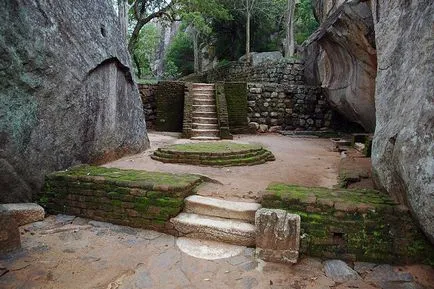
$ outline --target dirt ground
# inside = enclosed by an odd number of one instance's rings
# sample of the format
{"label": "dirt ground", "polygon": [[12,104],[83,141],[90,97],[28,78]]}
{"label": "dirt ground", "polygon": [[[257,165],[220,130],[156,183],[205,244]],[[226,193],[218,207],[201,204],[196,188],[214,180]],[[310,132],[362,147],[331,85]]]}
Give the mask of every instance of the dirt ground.
{"label": "dirt ground", "polygon": [[202,195],[210,195],[227,199],[235,199],[254,200],[259,197],[262,191],[272,182],[282,182],[308,186],[333,187],[337,182],[337,169],[339,161],[339,153],[331,152],[331,144],[328,139],[310,138],[294,138],[276,134],[254,135],[240,135],[234,136],[234,141],[242,143],[258,143],[269,149],[275,156],[277,160],[262,165],[218,168],[177,164],[167,164],[153,160],[149,157],[157,148],[171,144],[190,142],[192,141],[184,139],[178,139],[179,134],[156,133],[152,131],[149,135],[151,148],[143,153],[123,158],[105,165],[111,167],[178,173],[191,173],[204,175],[220,182],[222,184],[208,184],[200,188],[198,193]]}

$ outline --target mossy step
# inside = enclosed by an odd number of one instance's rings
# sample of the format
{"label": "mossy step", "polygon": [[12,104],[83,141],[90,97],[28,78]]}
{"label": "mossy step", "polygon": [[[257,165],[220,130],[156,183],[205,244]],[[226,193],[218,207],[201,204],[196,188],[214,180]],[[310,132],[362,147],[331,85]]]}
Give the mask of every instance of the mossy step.
{"label": "mossy step", "polygon": [[64,171],[55,172],[46,176],[47,180],[81,181],[86,182],[102,184],[110,184],[118,186],[158,191],[181,191],[190,189],[198,184],[202,182],[201,177],[196,175],[186,174],[176,174],[144,171],[140,170],[126,170],[115,168],[109,168],[85,165],[79,165]]}
{"label": "mossy step", "polygon": [[152,159],[163,162],[168,163],[175,163],[196,165],[215,166],[246,166],[262,164],[268,161],[272,161],[275,159],[271,152],[263,150],[260,153],[253,156],[241,158],[237,156],[232,156],[234,157],[224,159],[220,158],[210,159],[212,158],[177,158],[160,156],[155,154],[151,156]]}

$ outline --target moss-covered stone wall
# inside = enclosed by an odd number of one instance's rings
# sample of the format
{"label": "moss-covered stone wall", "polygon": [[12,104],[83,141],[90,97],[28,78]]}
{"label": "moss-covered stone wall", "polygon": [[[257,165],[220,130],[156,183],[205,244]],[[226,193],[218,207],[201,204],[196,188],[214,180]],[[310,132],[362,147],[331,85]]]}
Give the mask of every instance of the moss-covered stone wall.
{"label": "moss-covered stone wall", "polygon": [[318,257],[374,262],[403,264],[419,262],[434,265],[434,248],[426,238],[411,217],[407,209],[394,203],[387,195],[373,190],[355,190],[316,188],[309,188],[283,184],[271,184],[263,198],[262,206],[266,208],[276,208],[283,209],[301,216],[301,251],[305,254]]}
{"label": "moss-covered stone wall", "polygon": [[247,113],[248,106],[247,99],[247,82],[224,82],[224,92],[226,100],[230,131],[233,133],[243,133],[248,130]]}
{"label": "moss-covered stone wall", "polygon": [[179,175],[164,173],[129,170],[123,170],[112,168],[97,167],[84,165],[72,168],[66,171],[56,172],[48,175],[42,192],[39,198],[39,202],[49,213],[56,214],[60,213],[74,215],[112,223],[161,231],[177,235],[175,231],[168,220],[182,211],[185,197],[194,194],[196,186],[202,182],[201,177],[194,175]]}
{"label": "moss-covered stone wall", "polygon": [[163,81],[159,82],[156,93],[156,112],[157,110],[156,130],[161,131],[182,132],[183,126],[184,93],[185,87],[185,82],[169,81]]}

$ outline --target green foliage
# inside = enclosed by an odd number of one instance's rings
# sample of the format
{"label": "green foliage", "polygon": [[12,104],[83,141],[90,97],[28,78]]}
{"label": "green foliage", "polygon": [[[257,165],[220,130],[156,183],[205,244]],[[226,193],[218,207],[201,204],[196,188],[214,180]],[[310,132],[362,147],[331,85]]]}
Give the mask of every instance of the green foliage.
{"label": "green foliage", "polygon": [[160,31],[154,23],[149,23],[142,28],[136,43],[133,49],[133,55],[136,72],[139,78],[153,78],[154,76],[151,66],[152,62],[154,62],[156,57],[156,51],[160,38]]}
{"label": "green foliage", "polygon": [[193,72],[194,61],[193,56],[193,44],[191,39],[186,32],[180,31],[175,37],[171,45],[169,46],[165,61],[165,71],[168,78],[175,78],[181,75],[187,75]]}
{"label": "green foliage", "polygon": [[319,25],[314,16],[311,0],[301,0],[299,4],[297,4],[295,12],[295,39],[298,44],[300,44],[306,40],[318,27]]}

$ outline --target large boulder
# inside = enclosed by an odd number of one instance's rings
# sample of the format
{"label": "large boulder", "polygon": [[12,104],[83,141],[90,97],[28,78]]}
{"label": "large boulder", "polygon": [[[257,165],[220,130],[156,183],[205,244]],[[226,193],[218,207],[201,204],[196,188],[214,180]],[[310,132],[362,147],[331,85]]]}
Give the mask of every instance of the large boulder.
{"label": "large boulder", "polygon": [[360,124],[365,130],[373,132],[375,128],[375,81],[377,65],[374,32],[374,26],[370,7],[367,2],[353,1],[323,0],[316,0],[314,4],[316,15],[321,24],[319,29],[304,43],[304,51],[308,56],[306,62],[306,79],[308,83],[314,85],[321,84],[328,99],[332,106],[350,121]]}
{"label": "large boulder", "polygon": [[0,2],[0,202],[28,202],[40,188],[47,172],[64,169],[78,163],[101,163],[128,153],[135,153],[147,148],[148,144],[142,106],[137,88],[132,78],[128,51],[117,25],[117,17],[110,1],[102,0],[84,1],[62,0],[44,1],[40,0],[28,1],[5,0]]}
{"label": "large boulder", "polygon": [[376,95],[377,119],[377,124],[373,142],[372,156],[373,170],[377,185],[385,189],[399,201],[408,204],[423,229],[432,242],[434,242],[434,100],[433,92],[434,84],[434,50],[433,25],[434,1],[380,0],[373,4],[373,14],[376,18],[375,22],[376,40],[378,52],[378,69]]}

